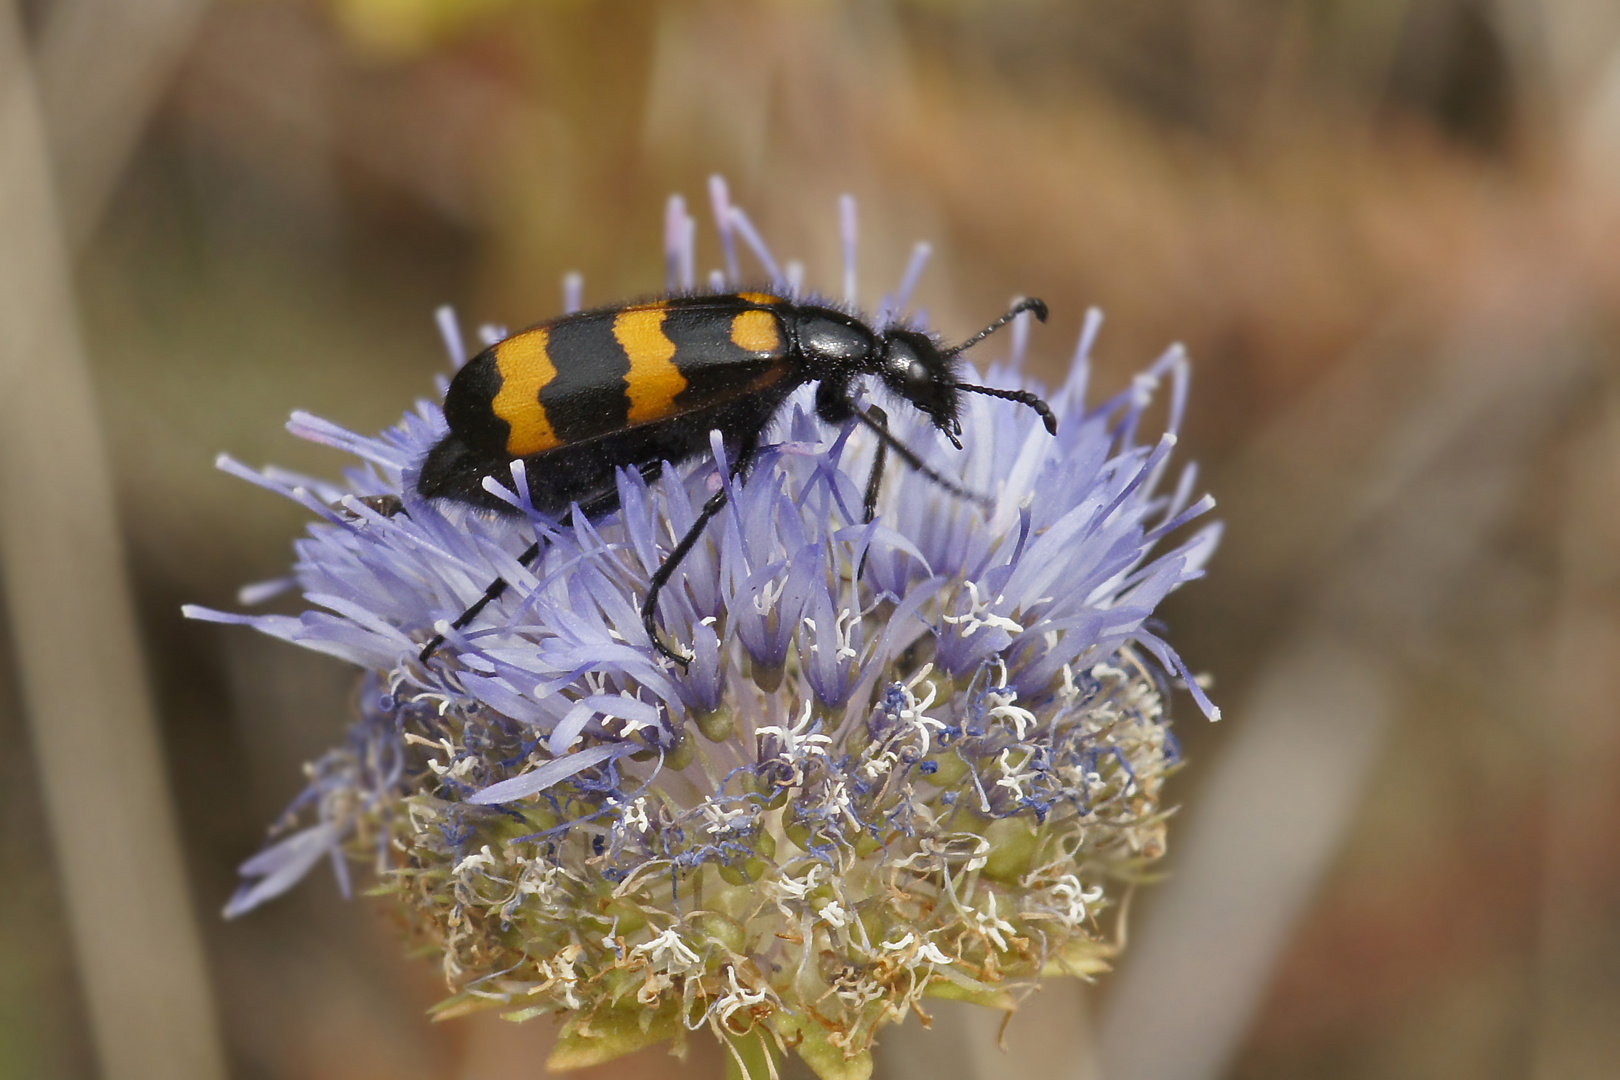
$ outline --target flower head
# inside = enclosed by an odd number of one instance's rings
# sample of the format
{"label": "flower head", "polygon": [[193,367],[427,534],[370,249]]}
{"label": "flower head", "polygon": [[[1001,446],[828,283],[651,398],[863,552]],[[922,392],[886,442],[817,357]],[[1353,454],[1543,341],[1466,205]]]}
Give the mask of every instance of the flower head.
{"label": "flower head", "polygon": [[[1173,349],[1115,398],[1086,406],[1092,315],[1066,383],[1047,399],[1059,419],[1056,436],[1019,404],[978,395],[965,399],[960,451],[904,402],[889,408],[891,431],[942,475],[989,498],[982,506],[897,463],[887,468],[874,521],[863,521],[863,491],[877,448],[865,430],[826,428],[803,391],[785,405],[745,481],[731,478],[724,446],[649,483],[635,468],[620,472],[616,513],[557,521],[528,504],[521,460],[494,490],[518,511],[502,518],[415,494],[415,471],[446,428],[439,407],[427,402],[375,439],[297,413],[293,433],[353,453],[362,463],[336,485],[222,461],[222,467],[304,504],[318,519],[298,545],[294,580],[311,606],[300,617],[189,610],[193,616],[243,624],[353,662],[368,672],[349,744],[318,761],[294,811],[314,817],[247,863],[233,915],[285,891],[324,855],[372,857],[422,935],[440,947],[452,993],[441,1012],[498,1006],[517,1016],[568,1013],[554,1065],[581,1066],[706,1026],[731,1043],[795,1049],[823,1077],[862,1076],[875,1031],[938,995],[1009,1009],[1039,975],[1097,973],[1112,952],[1098,916],[1165,846],[1160,784],[1178,757],[1164,709],[1169,685],[1182,682],[1209,716],[1217,713],[1149,618],[1169,591],[1201,575],[1219,528],[1183,529],[1210,508],[1190,467],[1164,484],[1187,387],[1187,361]],[[659,655],[638,616],[650,577],[720,484],[731,499],[661,594],[657,623],[690,659],[684,668]],[[735,287],[737,238],[755,250],[776,288],[796,290],[718,183],[713,190],[728,270],[714,285]],[[671,289],[692,288],[692,220],[672,200],[668,249]],[[1167,433],[1143,442],[1139,422],[1161,382],[1170,387]],[[512,586],[463,630],[450,625],[498,577]],[[1023,336],[1015,326],[1013,362],[988,370],[988,386],[1018,388]],[[853,303],[853,205],[845,201],[846,291]],[[880,325],[906,308],[916,272],[880,308]],[[447,643],[425,662],[417,654],[435,632]],[[538,537],[544,554],[527,566],[517,556]]]}

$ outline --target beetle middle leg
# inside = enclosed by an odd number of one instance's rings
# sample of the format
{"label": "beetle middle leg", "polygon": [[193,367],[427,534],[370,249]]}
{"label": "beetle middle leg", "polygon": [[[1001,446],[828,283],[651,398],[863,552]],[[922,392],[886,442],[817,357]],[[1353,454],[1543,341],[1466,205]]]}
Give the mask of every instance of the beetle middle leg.
{"label": "beetle middle leg", "polygon": [[689,665],[691,659],[675,652],[661,637],[656,626],[656,606],[661,592],[677,568],[696,545],[710,521],[722,511],[728,501],[726,489],[722,487],[704,505],[692,525],[681,538],[675,547],[661,562],[649,580],[648,591],[640,612],[642,621],[649,638],[657,651],[680,665],[683,669]]}
{"label": "beetle middle leg", "polygon": [[[660,636],[656,623],[656,607],[661,593],[675,572],[701,538],[707,526],[727,505],[727,488],[723,486],[706,501],[693,523],[656,569],[649,580],[648,591],[640,612],[644,627],[652,644],[659,653],[685,668],[690,664],[690,658],[679,655]],[[749,441],[740,448],[730,470],[732,482],[738,482],[751,467],[758,448],[757,438]]]}

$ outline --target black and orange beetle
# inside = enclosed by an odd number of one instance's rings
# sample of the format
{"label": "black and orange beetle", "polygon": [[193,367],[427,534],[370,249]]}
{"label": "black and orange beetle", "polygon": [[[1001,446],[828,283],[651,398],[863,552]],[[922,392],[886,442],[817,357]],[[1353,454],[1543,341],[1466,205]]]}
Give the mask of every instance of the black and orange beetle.
{"label": "black and orange beetle", "polygon": [[[959,497],[981,499],[929,467],[887,430],[883,411],[856,403],[856,381],[869,376],[925,414],[945,437],[960,449],[960,393],[969,392],[1013,400],[1036,410],[1054,435],[1057,418],[1034,393],[965,384],[953,374],[957,356],[1027,310],[1044,322],[1048,309],[1037,299],[1024,299],[978,334],[948,349],[926,332],[898,325],[879,331],[844,310],[764,292],[730,292],[666,297],[568,314],[514,334],[473,357],[455,374],[443,406],[450,432],[426,455],[417,480],[418,493],[509,514],[515,510],[484,488],[486,477],[508,484],[513,460],[523,459],[533,505],[545,514],[596,517],[618,508],[616,470],[634,467],[651,480],[666,463],[678,464],[708,452],[711,431],[718,430],[737,474],[745,473],[773,419],[793,390],[816,382],[815,413],[830,426],[859,421],[877,436],[881,447],[865,492],[866,521],[874,512],[887,450]],[[658,651],[683,666],[687,661],[661,640],[654,623],[658,594],[726,501],[724,487],[707,501],[695,521],[653,574],[640,616]],[[508,587],[499,578],[450,625],[463,628]],[[419,653],[425,663],[445,640],[436,634]],[[540,555],[539,540],[519,557],[525,566]]]}

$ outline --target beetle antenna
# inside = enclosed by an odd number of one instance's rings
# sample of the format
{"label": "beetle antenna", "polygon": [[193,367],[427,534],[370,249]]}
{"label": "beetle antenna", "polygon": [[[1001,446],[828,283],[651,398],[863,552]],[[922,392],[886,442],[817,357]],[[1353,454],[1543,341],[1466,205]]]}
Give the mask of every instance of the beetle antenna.
{"label": "beetle antenna", "polygon": [[1044,323],[1048,315],[1048,309],[1044,302],[1036,298],[1025,298],[1017,302],[1003,315],[983,330],[961,343],[944,351],[942,355],[948,358],[957,355],[986,338],[1026,311],[1033,312],[1037,319]]}
{"label": "beetle antenna", "polygon": [[1039,414],[1049,434],[1055,435],[1057,431],[1057,418],[1045,401],[1030,391],[1003,389],[958,383],[956,388],[962,391],[1009,400],[1028,406]]}

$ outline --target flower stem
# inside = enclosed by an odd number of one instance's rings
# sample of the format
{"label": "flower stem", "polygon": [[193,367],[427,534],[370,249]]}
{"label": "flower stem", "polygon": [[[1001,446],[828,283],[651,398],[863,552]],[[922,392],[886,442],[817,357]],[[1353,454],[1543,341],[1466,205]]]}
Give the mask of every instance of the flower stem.
{"label": "flower stem", "polygon": [[757,1026],[747,1034],[730,1036],[727,1040],[729,1052],[726,1059],[726,1080],[778,1080],[779,1076],[776,1063],[779,1052],[775,1042],[763,1026]]}

